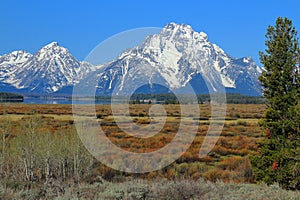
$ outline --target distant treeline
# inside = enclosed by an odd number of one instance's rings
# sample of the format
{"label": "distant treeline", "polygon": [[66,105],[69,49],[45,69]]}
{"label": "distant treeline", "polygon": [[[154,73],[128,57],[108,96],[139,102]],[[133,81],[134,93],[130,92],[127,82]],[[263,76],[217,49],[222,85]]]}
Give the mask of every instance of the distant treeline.
{"label": "distant treeline", "polygon": [[18,94],[4,92],[0,92],[0,102],[23,102],[23,96]]}
{"label": "distant treeline", "polygon": [[[171,93],[166,93],[164,94],[134,94],[129,98],[125,96],[116,96],[112,97],[108,95],[100,96],[96,96],[95,100],[99,102],[112,102],[117,103],[128,102],[128,98],[130,104],[177,104],[181,103],[185,104],[196,103],[203,104],[211,102],[211,94],[198,94],[196,97],[192,95],[180,94],[176,96],[175,94]],[[229,104],[264,104],[265,102],[264,98],[260,96],[248,96],[240,94],[234,93],[226,93],[226,102]],[[213,100],[219,102],[223,102],[224,95],[212,94],[214,96]],[[94,98],[88,97],[78,97],[74,99],[81,100],[93,100]],[[67,99],[72,100],[72,97],[68,97]]]}
{"label": "distant treeline", "polygon": [[[263,104],[265,103],[265,99],[261,96],[250,96],[234,93],[227,93],[226,96],[226,100],[228,104]],[[210,100],[210,95],[208,94],[204,94],[206,95],[199,95],[197,96],[201,103],[202,102],[209,102]]]}
{"label": "distant treeline", "polygon": [[[133,94],[130,99],[130,103],[135,104],[141,104],[146,103],[150,104],[153,103],[174,104],[178,104],[179,102],[188,103],[195,103],[195,98],[190,95],[178,95],[178,97],[182,100],[178,100],[178,98],[173,94]],[[261,104],[265,101],[263,97],[257,96],[249,96],[233,93],[230,93],[226,94],[226,100],[228,104]],[[197,100],[199,104],[208,103],[212,100],[210,94],[200,94],[198,95],[197,96]]]}

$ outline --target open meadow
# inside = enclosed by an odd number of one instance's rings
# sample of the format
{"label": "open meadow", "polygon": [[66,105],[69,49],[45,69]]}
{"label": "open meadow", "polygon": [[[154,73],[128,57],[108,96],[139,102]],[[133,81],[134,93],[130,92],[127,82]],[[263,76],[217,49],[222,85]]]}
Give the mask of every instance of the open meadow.
{"label": "open meadow", "polygon": [[[208,197],[213,200],[214,190],[218,190],[214,199],[221,199],[221,191],[228,193],[224,188],[231,189],[239,195],[250,199],[256,190],[267,190],[267,186],[259,186],[254,184],[254,178],[250,166],[249,156],[257,153],[257,141],[263,136],[263,131],[258,124],[266,105],[258,104],[228,104],[224,127],[220,136],[212,151],[205,157],[199,159],[199,150],[209,127],[211,115],[210,104],[199,104],[201,117],[191,110],[189,115],[184,117],[180,116],[180,106],[175,104],[163,105],[167,112],[166,122],[161,130],[154,136],[147,138],[136,138],[123,132],[115,122],[115,118],[120,117],[119,121],[125,124],[134,121],[143,132],[143,127],[150,123],[151,117],[149,113],[150,104],[140,104],[130,105],[130,116],[113,116],[110,105],[97,105],[95,117],[106,135],[114,144],[125,150],[141,153],[154,151],[161,148],[170,142],[176,134],[180,120],[186,120],[193,125],[197,122],[201,122],[196,135],[192,144],[183,155],[169,166],[153,172],[138,174],[123,173],[105,166],[91,156],[86,150],[77,136],[72,113],[72,105],[40,105],[18,104],[0,104],[0,129],[1,141],[0,148],[1,152],[0,165],[0,199],[9,199],[22,194],[24,199],[34,199],[38,197],[49,198],[61,196],[87,198],[99,198],[112,199],[151,199],[155,199],[155,195],[161,194],[166,199],[196,199]],[[180,187],[187,188],[183,194],[188,197],[175,197]],[[286,192],[286,195],[291,195],[290,199],[296,199],[297,193]],[[244,193],[240,191],[249,186],[249,191]],[[279,189],[275,186],[267,194]],[[274,198],[282,199],[278,193]],[[174,192],[174,194],[168,194],[168,190]],[[188,108],[190,105],[180,105]],[[124,197],[117,198],[118,194]],[[265,195],[261,198],[268,199]]]}

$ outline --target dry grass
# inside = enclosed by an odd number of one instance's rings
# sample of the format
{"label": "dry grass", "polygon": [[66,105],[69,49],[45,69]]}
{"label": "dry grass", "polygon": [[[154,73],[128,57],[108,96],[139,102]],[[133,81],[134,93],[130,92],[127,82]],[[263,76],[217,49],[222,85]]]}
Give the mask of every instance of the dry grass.
{"label": "dry grass", "polygon": [[[227,105],[227,113],[224,127],[220,137],[212,152],[207,156],[201,159],[198,156],[201,145],[206,134],[210,123],[211,112],[210,105],[205,104],[199,105],[201,116],[189,105],[184,105],[189,111],[189,116],[180,117],[180,105],[163,105],[168,115],[167,120],[161,131],[154,136],[146,139],[140,138],[136,138],[123,132],[115,122],[115,118],[124,125],[128,125],[133,122],[139,126],[137,131],[144,131],[143,127],[147,127],[151,120],[155,122],[149,127],[156,131],[156,125],[161,119],[154,117],[149,114],[149,109],[151,105],[146,104],[142,105],[130,105],[130,115],[124,115],[122,109],[113,117],[110,105],[96,105],[96,111],[98,120],[104,132],[113,143],[122,148],[128,151],[139,152],[149,152],[157,150],[169,143],[174,137],[182,120],[188,124],[186,131],[197,122],[201,122],[194,141],[186,153],[172,165],[162,171],[153,172],[144,176],[151,177],[168,177],[166,178],[185,176],[192,178],[204,177],[210,180],[222,179],[226,181],[231,180],[238,182],[251,181],[251,177],[241,179],[240,175],[251,168],[247,164],[246,156],[255,153],[257,149],[256,141],[261,137],[261,130],[257,123],[259,119],[263,116],[265,105],[235,105],[231,104]],[[37,105],[15,104],[0,104],[0,122],[7,117],[11,120],[13,128],[12,130],[14,135],[18,135],[19,128],[25,117],[35,114],[42,116],[43,120],[43,128],[53,133],[68,129],[74,129],[72,110],[72,105]],[[237,167],[230,166],[231,162],[235,165],[240,165],[245,166],[243,170]],[[192,163],[201,163],[201,167],[192,165]],[[182,170],[187,167],[180,164],[187,164],[189,170]]]}

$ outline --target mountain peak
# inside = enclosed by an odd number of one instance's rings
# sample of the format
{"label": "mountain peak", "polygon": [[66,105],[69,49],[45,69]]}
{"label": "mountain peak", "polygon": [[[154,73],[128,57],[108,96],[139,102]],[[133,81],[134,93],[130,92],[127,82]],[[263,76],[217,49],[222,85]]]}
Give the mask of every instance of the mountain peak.
{"label": "mountain peak", "polygon": [[173,33],[186,34],[190,35],[194,33],[194,31],[190,25],[184,24],[177,24],[173,22],[172,22],[168,24],[163,28],[162,33]]}
{"label": "mountain peak", "polygon": [[50,58],[55,58],[55,55],[68,55],[71,53],[65,47],[59,46],[58,42],[51,42],[51,43],[41,48],[36,54],[39,58],[37,59],[41,60],[47,57]]}
{"label": "mountain peak", "polygon": [[251,56],[248,56],[243,58],[243,62],[247,63],[252,62],[254,62]]}
{"label": "mountain peak", "polygon": [[202,32],[198,32],[194,30],[193,29],[190,25],[184,24],[177,24],[173,22],[171,22],[164,27],[161,33],[163,35],[169,38],[177,38],[177,40],[182,40],[182,39],[186,41],[187,40],[202,41],[207,42],[208,40],[208,36],[206,33]]}
{"label": "mountain peak", "polygon": [[186,24],[178,24],[174,22],[172,22],[168,24],[163,28],[166,29],[173,30],[178,29],[185,30],[183,29],[193,31],[192,27],[190,25]]}
{"label": "mountain peak", "polygon": [[59,46],[58,42],[52,42],[50,43],[43,47],[46,48],[51,48]]}
{"label": "mountain peak", "polygon": [[65,47],[61,46],[60,46],[58,42],[52,42],[48,44],[40,49],[41,52],[55,52],[57,53],[62,51],[63,52],[67,53],[68,51]]}
{"label": "mountain peak", "polygon": [[33,55],[31,59],[24,63],[18,70],[13,77],[17,81],[13,82],[15,87],[20,88],[27,88],[30,92],[43,93],[52,93],[57,91],[65,87],[74,85],[77,82],[91,70],[92,66],[87,64],[82,64],[73,57],[69,50],[64,47],[59,46],[57,42],[52,42],[42,48]]}

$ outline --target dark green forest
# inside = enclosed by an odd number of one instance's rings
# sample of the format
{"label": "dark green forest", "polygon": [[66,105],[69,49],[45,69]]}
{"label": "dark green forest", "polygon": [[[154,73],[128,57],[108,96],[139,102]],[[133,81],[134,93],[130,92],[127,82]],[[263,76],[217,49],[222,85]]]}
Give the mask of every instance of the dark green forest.
{"label": "dark green forest", "polygon": [[0,102],[23,102],[23,96],[18,94],[4,92],[0,92]]}

